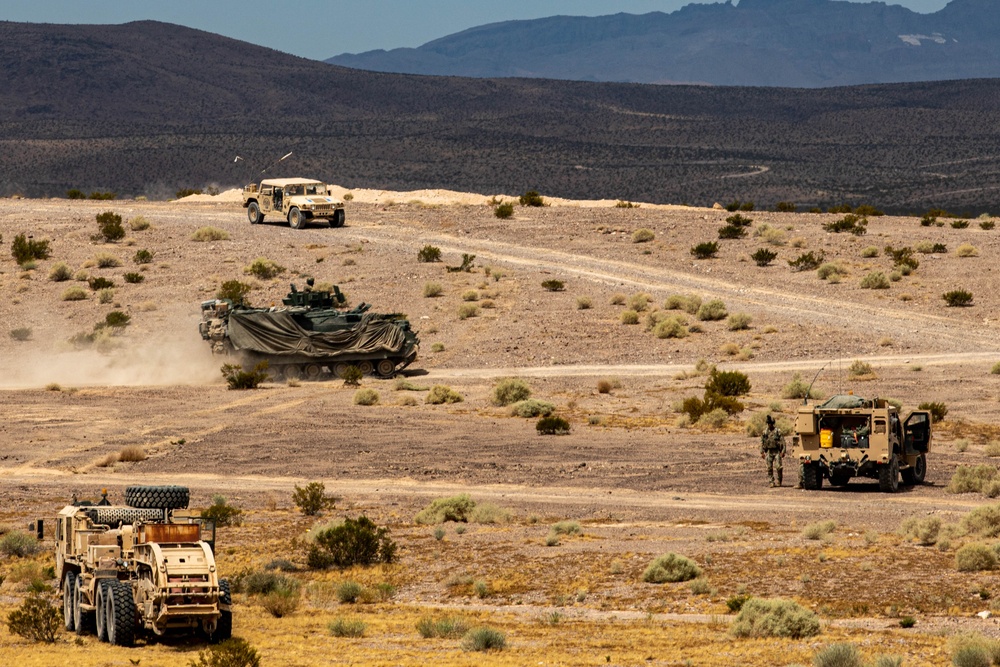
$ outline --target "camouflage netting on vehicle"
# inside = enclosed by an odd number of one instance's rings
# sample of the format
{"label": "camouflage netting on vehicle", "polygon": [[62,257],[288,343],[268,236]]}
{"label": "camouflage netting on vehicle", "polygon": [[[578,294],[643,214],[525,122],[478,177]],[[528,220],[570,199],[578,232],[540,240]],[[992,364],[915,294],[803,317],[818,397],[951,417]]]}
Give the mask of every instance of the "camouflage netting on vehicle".
{"label": "camouflage netting on vehicle", "polygon": [[312,357],[326,357],[384,352],[397,353],[403,348],[405,341],[404,331],[392,321],[377,318],[372,315],[366,315],[352,328],[329,332],[313,331],[302,328],[289,313],[280,311],[268,312],[244,312],[234,311],[229,318],[229,338],[235,350],[244,350],[273,355],[302,355]]}
{"label": "camouflage netting on vehicle", "polygon": [[818,407],[821,409],[833,409],[837,410],[846,409],[853,409],[863,407],[867,401],[860,397],[852,395],[835,395]]}

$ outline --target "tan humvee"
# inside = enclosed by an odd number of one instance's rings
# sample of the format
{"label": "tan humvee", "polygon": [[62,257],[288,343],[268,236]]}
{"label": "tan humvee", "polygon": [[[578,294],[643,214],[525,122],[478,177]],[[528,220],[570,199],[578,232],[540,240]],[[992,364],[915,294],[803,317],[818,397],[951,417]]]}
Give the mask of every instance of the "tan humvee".
{"label": "tan humvee", "polygon": [[329,196],[329,186],[319,181],[302,178],[285,178],[283,179],[266,179],[257,184],[248,184],[243,191],[243,207],[247,209],[248,220],[252,224],[262,223],[267,214],[278,214],[287,220],[292,228],[301,229],[311,220],[323,220],[329,223],[330,227],[342,227],[345,220],[344,202]]}
{"label": "tan humvee", "polygon": [[902,421],[898,409],[882,399],[867,400],[853,395],[836,395],[819,406],[803,405],[798,411],[795,433],[792,437],[792,454],[803,466],[803,486],[808,489],[821,489],[824,476],[835,486],[844,486],[853,477],[866,477],[877,479],[881,490],[887,492],[898,491],[900,476],[906,485],[922,484],[926,473],[926,457],[931,451],[931,414],[925,411],[913,411]]}

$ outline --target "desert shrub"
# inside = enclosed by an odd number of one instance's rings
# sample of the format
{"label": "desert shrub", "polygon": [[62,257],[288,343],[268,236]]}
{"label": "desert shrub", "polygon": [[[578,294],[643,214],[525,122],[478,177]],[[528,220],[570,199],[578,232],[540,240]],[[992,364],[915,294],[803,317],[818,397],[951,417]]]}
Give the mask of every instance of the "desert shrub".
{"label": "desert shrub", "polygon": [[[995,504],[978,507],[963,517],[960,526],[967,534],[987,538],[994,538],[1000,536],[1000,505]],[[993,467],[990,479],[995,478],[997,470]],[[992,468],[991,466],[977,466],[981,468]]]}
{"label": "desert shrub", "polygon": [[502,219],[508,219],[514,216],[514,205],[510,202],[496,204],[494,211],[495,218]]}
{"label": "desert shrub", "polygon": [[199,652],[199,659],[189,663],[191,667],[260,667],[261,659],[256,649],[245,639],[238,637],[233,637]]}
{"label": "desert shrub", "polygon": [[803,537],[810,540],[818,540],[831,533],[836,529],[836,522],[827,520],[829,521],[818,522],[808,525],[803,531]]}
{"label": "desert shrub", "polygon": [[913,249],[909,247],[905,247],[895,248],[888,244],[884,249],[886,255],[892,259],[895,267],[906,267],[912,270],[919,268],[919,262],[914,255]]}
{"label": "desert shrub", "polygon": [[836,643],[825,647],[816,653],[813,659],[813,663],[814,667],[864,667],[864,665],[861,654],[857,646],[851,643]]}
{"label": "desert shrub", "polygon": [[219,495],[214,495],[212,504],[201,512],[201,518],[213,520],[217,526],[239,526],[242,522],[242,510],[232,505],[227,504],[226,497]]}
{"label": "desert shrub", "polygon": [[953,290],[945,293],[941,296],[949,307],[963,307],[971,305],[973,301],[973,295],[968,290]]}
{"label": "desert shrub", "polygon": [[770,225],[764,224],[757,229],[754,235],[770,245],[780,246],[785,244],[786,240],[786,236],[785,232],[777,228],[771,227]]}
{"label": "desert shrub", "polygon": [[634,231],[632,235],[632,243],[645,243],[654,240],[656,234],[651,230],[646,228],[642,228]]}
{"label": "desert shrub", "polygon": [[729,315],[724,302],[718,299],[714,299],[702,304],[697,311],[697,319],[701,321],[716,321],[724,319]]}
{"label": "desert shrub", "polygon": [[529,385],[524,380],[517,378],[506,378],[499,381],[493,388],[491,395],[491,402],[495,405],[501,407],[507,406],[520,401],[527,400],[531,395],[531,390]]}
{"label": "desert shrub", "polygon": [[538,192],[533,190],[529,190],[519,197],[519,203],[521,206],[540,207],[545,205],[544,200]]}
{"label": "desert shrub", "polygon": [[176,191],[175,195],[175,199],[181,199],[193,195],[198,195],[202,194],[202,190],[194,188],[183,188]]}
{"label": "desert shrub", "polygon": [[738,613],[746,602],[751,599],[751,596],[747,594],[738,594],[727,599],[726,603],[728,610],[732,613]]}
{"label": "desert shrub", "polygon": [[758,267],[765,267],[770,265],[777,256],[777,253],[771,250],[764,248],[760,248],[750,255]]}
{"label": "desert shrub", "polygon": [[539,435],[562,435],[570,433],[570,424],[565,418],[554,415],[548,415],[540,418],[536,425],[536,430]]}
{"label": "desert shrub", "polygon": [[816,269],[822,264],[825,256],[823,252],[815,253],[810,251],[802,254],[794,260],[788,260],[789,266],[796,271],[808,271]]}
{"label": "desert shrub", "polygon": [[117,194],[113,192],[107,191],[102,192],[100,191],[94,191],[90,193],[88,198],[92,200],[112,200],[116,199]]}
{"label": "desert shrub", "polygon": [[592,308],[592,299],[586,296],[582,296],[577,298],[576,304],[578,310],[583,310]]}
{"label": "desert shrub", "polygon": [[624,305],[626,301],[626,294],[617,293],[612,296],[610,303],[613,305]]}
{"label": "desert shrub", "polygon": [[66,197],[71,200],[79,200],[86,199],[86,194],[78,189],[74,188],[67,191]]}
{"label": "desert shrub", "polygon": [[364,374],[358,366],[353,365],[349,365],[342,371],[342,376],[345,386],[359,386],[361,380],[364,376]]}
{"label": "desert shrub", "polygon": [[874,375],[873,367],[869,363],[858,360],[854,360],[848,368],[848,373],[849,377],[861,377]]}
{"label": "desert shrub", "polygon": [[853,211],[856,215],[874,217],[884,216],[884,212],[871,205],[859,205]]}
{"label": "desert shrub", "polygon": [[438,342],[431,345],[431,352],[438,353],[445,351],[445,347],[443,343]]}
{"label": "desert shrub", "polygon": [[25,342],[31,339],[33,331],[27,327],[19,327],[9,331],[10,338],[19,342]]}
{"label": "desert shrub", "polygon": [[155,254],[147,249],[139,249],[133,257],[133,262],[136,264],[148,264],[152,262]]}
{"label": "desert shrub", "polygon": [[117,460],[123,462],[140,462],[146,460],[148,456],[144,448],[137,445],[132,445],[123,448],[117,455]]}
{"label": "desert shrub", "polygon": [[20,266],[33,260],[41,260],[46,259],[50,256],[49,241],[45,240],[41,241],[36,241],[27,237],[24,233],[15,236],[11,246],[11,255]]}
{"label": "desert shrub", "polygon": [[945,489],[947,493],[955,494],[968,493],[977,493],[982,492],[985,485],[997,478],[998,471],[996,467],[991,465],[965,466],[959,464]]}
{"label": "desert shrub", "polygon": [[793,213],[797,211],[797,206],[795,203],[783,201],[779,201],[775,206],[775,212],[788,212]]}
{"label": "desert shrub", "polygon": [[78,301],[87,299],[87,293],[83,288],[74,286],[66,289],[61,296],[62,301]]}
{"label": "desert shrub", "polygon": [[480,652],[487,651],[500,651],[506,648],[506,637],[503,632],[489,627],[478,627],[467,632],[463,638],[461,643],[463,650]]}
{"label": "desert shrub", "polygon": [[931,516],[933,517],[911,517],[905,520],[901,525],[898,532],[904,537],[909,540],[913,540],[924,546],[929,546],[935,544],[939,536],[942,523],[940,518]]}
{"label": "desert shrub", "polygon": [[952,656],[952,664],[956,667],[990,667],[994,664],[990,652],[987,647],[978,645],[968,645],[957,648]]}
{"label": "desert shrub", "polygon": [[115,284],[112,280],[99,276],[93,277],[88,280],[88,285],[92,291],[97,291],[105,289],[113,288]]}
{"label": "desert shrub", "polygon": [[642,312],[646,310],[653,298],[648,293],[640,292],[629,297],[627,305],[628,309],[638,312]]}
{"label": "desert shrub", "polygon": [[198,229],[191,235],[190,240],[197,242],[212,242],[230,239],[230,235],[224,230],[209,226],[205,226]]}
{"label": "desert shrub", "polygon": [[747,232],[744,227],[731,225],[726,225],[718,229],[718,238],[721,240],[733,240],[743,238],[747,236]]}
{"label": "desert shrub", "polygon": [[421,249],[419,250],[417,256],[418,262],[425,263],[441,262],[441,251],[438,247],[430,245],[426,245]]}
{"label": "desert shrub", "polygon": [[879,271],[878,271],[868,273],[861,281],[860,286],[863,289],[888,289],[890,286],[890,282],[885,274]]}
{"label": "desert shrub", "polygon": [[479,292],[476,290],[466,290],[461,296],[462,300],[468,302],[475,302],[479,300]]}
{"label": "desert shrub", "polygon": [[299,606],[301,599],[301,586],[298,581],[289,577],[284,577],[284,581],[272,590],[259,598],[259,602],[263,608],[275,618],[282,618],[293,614]]}
{"label": "desert shrub", "polygon": [[419,524],[430,525],[442,523],[449,521],[465,523],[469,521],[472,512],[477,505],[468,494],[460,494],[452,497],[435,499],[415,516],[414,521]]}
{"label": "desert shrub", "polygon": [[443,292],[443,288],[440,283],[435,283],[431,282],[424,285],[423,292],[423,296],[426,298],[432,298],[440,296]]}
{"label": "desert shrub", "polygon": [[964,545],[955,553],[955,562],[957,571],[970,572],[989,570],[993,570],[997,568],[997,554],[990,546],[977,542]]}
{"label": "desert shrub", "polygon": [[729,421],[730,413],[722,408],[714,408],[701,415],[697,421],[698,426],[716,429],[721,428]]}
{"label": "desert shrub", "polygon": [[727,322],[727,328],[731,331],[735,331],[748,329],[753,318],[747,313],[741,312],[729,315]]}
{"label": "desert shrub", "polygon": [[653,327],[653,333],[658,339],[679,338],[684,338],[688,336],[689,332],[684,319],[678,316],[668,316],[657,321]]}
{"label": "desert shrub", "polygon": [[356,391],[353,397],[353,402],[355,405],[366,406],[372,406],[378,404],[381,396],[377,390],[369,388],[363,388]]}
{"label": "desert shrub", "polygon": [[356,519],[347,518],[339,525],[318,530],[308,548],[307,561],[310,567],[319,568],[334,566],[340,568],[358,565],[369,565],[377,563],[390,563],[394,561],[397,547],[389,536],[389,528],[379,527],[363,514]]}
{"label": "desert shrub", "polygon": [[995,229],[995,221],[991,220],[984,220],[979,223],[980,228],[987,231]]}
{"label": "desert shrub", "polygon": [[969,227],[970,223],[968,220],[953,220],[950,224],[951,227],[955,229],[965,229]]}
{"label": "desert shrub", "polygon": [[653,560],[643,573],[642,580],[648,583],[680,582],[694,579],[702,574],[701,568],[693,561],[684,556],[673,553],[668,553]]}
{"label": "desert shrub", "polygon": [[518,417],[531,418],[550,415],[555,410],[555,406],[551,403],[536,399],[527,399],[513,404],[511,407],[511,414]]}
{"label": "desert shrub", "polygon": [[72,270],[64,263],[60,262],[52,266],[48,276],[49,280],[55,282],[61,282],[69,280],[72,278]]}
{"label": "desert shrub", "polygon": [[10,632],[35,642],[54,643],[61,631],[62,621],[60,610],[55,607],[46,599],[37,594],[33,594],[23,601],[19,607],[8,614],[7,624]]}
{"label": "desert shrub", "polygon": [[819,396],[815,390],[810,390],[809,385],[803,379],[800,373],[795,373],[789,383],[782,389],[782,397],[787,399],[810,398],[818,398]]}
{"label": "desert shrub", "polygon": [[332,636],[338,637],[359,638],[364,636],[368,625],[362,619],[351,619],[340,617],[328,623],[328,629]]}
{"label": "desert shrub", "polygon": [[629,325],[637,325],[639,322],[639,315],[637,311],[631,310],[624,310],[620,315],[620,320],[622,324]]}
{"label": "desert shrub", "polygon": [[129,227],[134,231],[142,231],[146,230],[150,228],[150,222],[144,217],[140,215],[133,218],[129,220]]}
{"label": "desert shrub", "polygon": [[695,295],[684,295],[676,294],[668,297],[664,304],[664,310],[682,310],[691,315],[696,315],[702,304],[701,298]]}
{"label": "desert shrub", "polygon": [[1000,457],[1000,441],[995,441],[995,440],[988,443],[984,449],[984,455],[991,458]]}
{"label": "desert shrub", "polygon": [[434,405],[458,403],[464,400],[462,395],[449,387],[444,385],[434,385],[430,390],[425,400],[425,403]]}
{"label": "desert shrub", "polygon": [[246,296],[248,295],[252,288],[251,286],[234,279],[223,282],[216,294],[216,298],[220,300],[229,300],[236,305],[249,305],[246,300]]}
{"label": "desert shrub", "polygon": [[996,362],[991,368],[991,369],[990,373],[996,375],[1000,375],[1000,362]]}
{"label": "desert shrub", "polygon": [[96,220],[98,227],[98,234],[92,239],[96,241],[103,241],[109,243],[115,242],[124,238],[126,234],[122,221],[121,216],[111,211],[107,211],[96,215]]}
{"label": "desert shrub", "polygon": [[753,219],[737,213],[728,217],[725,220],[727,226],[741,228],[749,227],[753,224]]}
{"label": "desert shrub", "polygon": [[458,309],[458,316],[460,320],[463,320],[471,318],[478,317],[479,313],[479,307],[473,303],[462,303]]}
{"label": "desert shrub", "polygon": [[848,214],[839,220],[829,222],[823,225],[824,230],[831,233],[841,233],[848,232],[855,235],[863,235],[867,233],[867,218],[853,214]]}
{"label": "desert shrub", "polygon": [[730,397],[740,396],[749,394],[752,387],[747,375],[739,371],[720,371],[713,369],[710,373],[709,378],[705,386],[706,394],[714,394],[719,396]]}
{"label": "desert shrub", "polygon": [[846,269],[838,263],[829,262],[821,265],[817,271],[818,277],[822,280],[826,280],[832,277],[838,277],[847,273]]}
{"label": "desert shrub", "polygon": [[545,289],[549,291],[562,291],[565,286],[563,281],[553,279],[549,279],[541,282],[541,286]]}
{"label": "desert shrub", "polygon": [[819,621],[815,613],[790,600],[752,598],[744,603],[731,628],[731,633],[737,637],[785,637],[795,639],[817,635],[820,631]]}
{"label": "desert shrub", "polygon": [[361,598],[364,592],[364,586],[357,582],[352,580],[346,580],[339,583],[336,588],[336,595],[339,602],[343,604],[354,604]]}
{"label": "desert shrub", "polygon": [[42,546],[33,534],[19,530],[11,530],[0,537],[0,553],[7,557],[18,557],[20,558],[32,556],[40,552]]}
{"label": "desert shrub", "polygon": [[640,208],[640,204],[637,204],[630,201],[618,200],[615,205],[615,208],[621,209],[625,209]]}
{"label": "desert shrub", "polygon": [[875,258],[879,256],[879,249],[875,246],[868,246],[861,251],[861,258]]}
{"label": "desert shrub", "polygon": [[338,498],[331,496],[325,495],[325,485],[321,482],[310,482],[304,487],[295,486],[292,496],[293,502],[303,515],[310,516],[315,516],[325,509],[333,509]]}
{"label": "desert shrub", "polygon": [[248,371],[243,370],[242,366],[238,364],[224,364],[220,370],[230,390],[248,390],[257,389],[260,384],[267,381],[270,377],[267,372],[268,368],[268,362],[264,360],[255,365],[253,369]]}
{"label": "desert shrub", "polygon": [[467,622],[461,618],[448,616],[437,618],[429,616],[422,616],[415,626],[422,638],[455,638],[463,636],[469,630],[469,626]]}
{"label": "desert shrub", "polygon": [[262,257],[258,257],[243,269],[245,273],[252,275],[263,280],[268,280],[276,277],[285,271],[286,269],[272,260]]}
{"label": "desert shrub", "polygon": [[979,255],[979,250],[975,246],[965,243],[967,244],[962,244],[956,248],[955,252],[957,256],[962,258],[975,257]]}
{"label": "desert shrub", "polygon": [[713,241],[709,242],[704,242],[697,244],[690,249],[690,253],[697,259],[707,259],[715,257],[718,251],[718,243]]}
{"label": "desert shrub", "polygon": [[136,284],[141,283],[145,280],[145,276],[141,273],[135,272],[127,272],[122,276],[126,283],[132,284]]}
{"label": "desert shrub", "polygon": [[468,273],[471,272],[475,258],[475,254],[462,253],[462,261],[459,266],[455,267],[450,266],[446,266],[446,271],[450,273],[464,272]]}
{"label": "desert shrub", "polygon": [[948,413],[948,407],[942,402],[923,402],[918,405],[918,410],[922,410],[930,412],[932,422],[936,423],[942,421]]}

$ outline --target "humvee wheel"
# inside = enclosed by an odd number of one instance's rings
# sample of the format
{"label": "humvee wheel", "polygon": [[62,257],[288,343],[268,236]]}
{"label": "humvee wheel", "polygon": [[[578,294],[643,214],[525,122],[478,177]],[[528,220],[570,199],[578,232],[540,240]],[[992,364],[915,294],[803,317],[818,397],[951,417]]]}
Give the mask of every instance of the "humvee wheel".
{"label": "humvee wheel", "polygon": [[136,609],[131,585],[126,582],[114,580],[110,582],[107,591],[107,605],[105,622],[107,629],[109,643],[118,646],[134,646],[136,623]]}
{"label": "humvee wheel", "polygon": [[106,579],[102,579],[97,582],[95,598],[96,616],[96,632],[97,636],[100,641],[108,641],[106,617],[107,595],[107,586],[110,582]]}
{"label": "humvee wheel", "polygon": [[394,373],[395,369],[395,363],[388,359],[383,359],[378,362],[376,366],[376,371],[379,376],[390,378]]}
{"label": "humvee wheel", "polygon": [[822,488],[822,473],[818,464],[807,464],[803,466],[803,485],[805,489],[814,490],[818,490]]}
{"label": "humvee wheel", "polygon": [[73,603],[74,605],[76,581],[75,573],[70,572],[64,577],[63,588],[63,607],[64,627],[66,631],[74,631],[75,627],[75,617]]}
{"label": "humvee wheel", "polygon": [[329,219],[329,224],[331,228],[336,228],[343,227],[345,220],[345,213],[344,209],[337,209],[334,213],[333,217]]}
{"label": "humvee wheel", "polygon": [[374,367],[371,361],[364,360],[358,363],[357,366],[365,376],[373,374]]}
{"label": "humvee wheel", "polygon": [[917,458],[914,464],[910,468],[901,471],[903,482],[908,485],[913,485],[922,484],[925,478],[926,472],[926,459],[925,455],[921,454]]}
{"label": "humvee wheel", "polygon": [[298,207],[293,207],[289,210],[288,217],[288,221],[291,227],[295,229],[299,229],[304,228],[306,220],[305,216]]}
{"label": "humvee wheel", "polygon": [[899,486],[899,479],[900,475],[898,459],[894,453],[888,463],[879,466],[879,486],[881,491],[890,493],[898,491]]}
{"label": "humvee wheel", "polygon": [[72,610],[76,635],[83,635],[94,631],[94,627],[95,617],[94,612],[84,611],[81,607],[82,597],[82,593],[80,589],[81,583],[80,576],[72,573],[68,576],[74,577],[74,593]]}
{"label": "humvee wheel", "polygon": [[247,208],[247,214],[250,224],[261,224],[264,220],[264,216],[257,202],[250,202]]}
{"label": "humvee wheel", "polygon": [[140,508],[171,509],[180,509],[187,508],[189,503],[189,488],[181,486],[128,486],[125,490],[125,504],[131,507]]}
{"label": "humvee wheel", "polygon": [[[220,609],[220,616],[217,622],[215,632],[211,634],[210,641],[213,643],[222,642],[232,637],[232,610]],[[220,579],[219,584],[219,604],[228,606],[232,603],[231,598],[230,585],[228,580]]]}

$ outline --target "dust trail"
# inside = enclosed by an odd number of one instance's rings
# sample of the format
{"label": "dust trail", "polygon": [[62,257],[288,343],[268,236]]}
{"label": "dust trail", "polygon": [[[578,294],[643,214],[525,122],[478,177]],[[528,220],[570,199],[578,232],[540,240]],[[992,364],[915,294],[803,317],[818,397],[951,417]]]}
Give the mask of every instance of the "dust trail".
{"label": "dust trail", "polygon": [[132,332],[111,339],[112,348],[102,352],[95,349],[69,350],[64,342],[39,343],[29,346],[19,346],[16,355],[6,354],[0,360],[0,389],[40,388],[54,383],[63,386],[137,386],[200,385],[222,381],[219,369],[224,361],[219,357],[213,357],[207,344],[196,334],[180,330],[171,332],[148,333]]}

